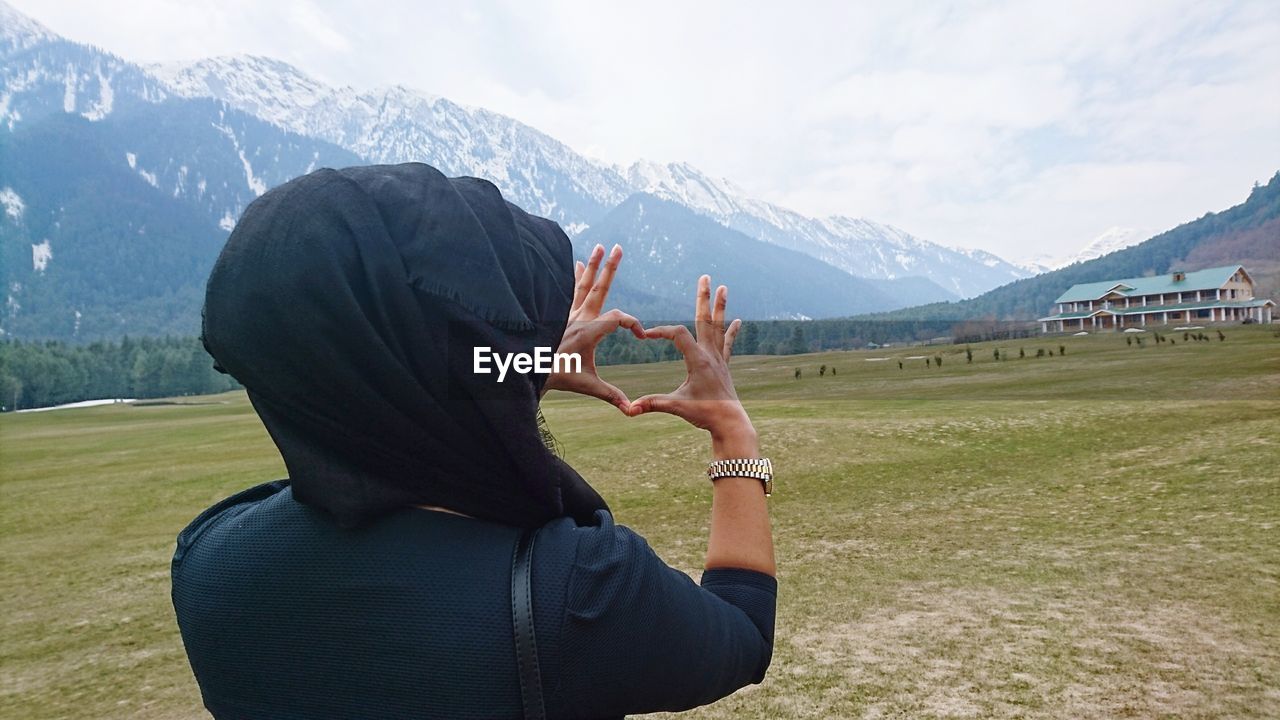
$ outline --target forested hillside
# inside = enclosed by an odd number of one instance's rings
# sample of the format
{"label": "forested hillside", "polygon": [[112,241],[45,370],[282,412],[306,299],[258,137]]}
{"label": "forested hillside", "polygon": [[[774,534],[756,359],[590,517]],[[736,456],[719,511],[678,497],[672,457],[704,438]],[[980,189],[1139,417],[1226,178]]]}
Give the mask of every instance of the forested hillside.
{"label": "forested hillside", "polygon": [[213,363],[198,338],[125,338],[118,342],[95,342],[85,345],[74,345],[54,341],[42,342],[0,341],[0,411],[35,408],[99,398],[143,398],[216,393],[240,387],[234,379],[213,369]]}
{"label": "forested hillside", "polygon": [[0,184],[8,194],[7,214],[0,223],[0,240],[8,299],[1,325],[8,336],[105,338],[139,330],[149,334],[190,333],[197,325],[203,278],[226,237],[198,208],[159,193],[117,158],[108,158],[100,140],[104,127],[75,116],[58,116],[14,133],[0,135]]}
{"label": "forested hillside", "polygon": [[1209,267],[1238,263],[1245,265],[1260,283],[1258,290],[1263,297],[1276,297],[1280,267],[1280,171],[1266,185],[1256,186],[1245,202],[1218,213],[1211,213],[1156,236],[1138,245],[1092,260],[1011,283],[968,300],[919,306],[871,316],[886,319],[972,320],[981,319],[1010,320],[1031,320],[1049,313],[1055,299],[1074,284],[1164,274],[1177,269],[1192,271]]}

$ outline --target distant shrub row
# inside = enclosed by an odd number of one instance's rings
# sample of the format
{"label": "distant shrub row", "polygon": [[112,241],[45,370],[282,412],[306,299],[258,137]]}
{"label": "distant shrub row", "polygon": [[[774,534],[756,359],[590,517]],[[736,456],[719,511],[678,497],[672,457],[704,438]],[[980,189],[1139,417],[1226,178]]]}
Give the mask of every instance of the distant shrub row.
{"label": "distant shrub row", "polygon": [[69,345],[60,341],[26,342],[10,340],[0,341],[0,408],[5,411],[43,407],[98,398],[144,398],[215,393],[241,387],[232,377],[213,371],[212,360],[196,337],[139,338],[124,337],[120,342],[96,342],[86,345]]}
{"label": "distant shrub row", "polygon": [[[124,338],[118,342],[100,341],[87,344],[73,344],[60,341],[0,340],[0,408],[4,411],[42,407],[89,399],[121,397],[141,398],[204,394],[240,388],[235,379],[212,370],[212,361],[197,337],[165,337]],[[950,339],[949,335],[973,341],[1027,336],[1025,328],[997,323],[956,325],[948,321],[879,321],[833,319],[825,320],[778,320],[745,322],[735,345],[735,355],[791,355],[822,351],[860,349],[888,344]],[[597,349],[597,360],[600,365],[632,364],[676,360],[680,357],[672,343],[637,340],[628,333],[618,332],[606,338]]]}

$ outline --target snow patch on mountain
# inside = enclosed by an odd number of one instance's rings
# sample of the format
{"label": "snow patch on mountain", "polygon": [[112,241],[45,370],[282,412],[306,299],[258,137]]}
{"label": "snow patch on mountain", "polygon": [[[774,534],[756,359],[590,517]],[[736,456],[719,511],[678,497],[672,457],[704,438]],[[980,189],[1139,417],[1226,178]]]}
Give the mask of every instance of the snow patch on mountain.
{"label": "snow patch on mountain", "polygon": [[1134,228],[1117,226],[1109,228],[1088,244],[1072,258],[1068,264],[1085,261],[1097,258],[1142,242],[1145,234]]}
{"label": "snow patch on mountain", "polygon": [[994,254],[984,250],[973,248],[969,248],[951,247],[950,249],[986,266],[992,268],[999,268],[1007,264],[1013,264]]}
{"label": "snow patch on mountain", "polygon": [[21,113],[15,111],[11,111],[9,106],[11,99],[11,94],[7,93],[0,93],[0,122],[4,123],[9,131],[13,130],[15,123],[21,119]]}
{"label": "snow patch on mountain", "polygon": [[82,115],[87,119],[94,122],[102,120],[112,112],[114,104],[114,92],[109,77],[103,74],[101,65],[96,65],[95,74],[98,81],[99,96],[97,101]]}
{"label": "snow patch on mountain", "polygon": [[64,79],[63,112],[68,113],[75,112],[76,106],[76,85],[77,81],[74,66],[68,65],[64,73]]}
{"label": "snow patch on mountain", "polygon": [[1144,240],[1146,233],[1136,228],[1116,226],[1107,229],[1074,254],[1063,256],[1042,254],[1019,261],[1020,266],[1035,274],[1056,270],[1076,263],[1085,262],[1138,244]]}
{"label": "snow patch on mountain", "polygon": [[154,187],[159,188],[159,180],[156,173],[147,171],[145,168],[139,167],[137,156],[135,152],[125,152],[125,159],[130,169],[135,171],[149,184]]}
{"label": "snow patch on mountain", "polygon": [[145,65],[146,70],[169,87],[174,94],[183,97],[215,97],[220,99],[235,98],[234,105],[282,128],[293,129],[297,110],[312,107],[332,91],[327,86],[305,75],[289,64],[267,57],[247,55],[209,58],[190,63],[182,62]]}
{"label": "snow patch on mountain", "polygon": [[715,219],[723,220],[746,206],[757,212],[769,209],[765,203],[759,203],[746,198],[746,193],[726,179],[713,179],[689,164],[676,162],[664,164],[641,160],[622,170],[631,185],[637,190],[669,199]]}
{"label": "snow patch on mountain", "polygon": [[57,35],[37,21],[19,12],[7,3],[0,1],[0,54],[20,51],[41,43],[57,39]]}
{"label": "snow patch on mountain", "polygon": [[216,124],[212,126],[222,133],[232,142],[233,148],[237,153],[243,169],[248,187],[257,196],[263,195],[267,189],[266,183],[254,173],[254,169],[243,148],[234,130],[228,126]]}
{"label": "snow patch on mountain", "polygon": [[47,238],[40,243],[31,245],[32,251],[32,260],[33,270],[39,272],[43,273],[46,269],[53,255],[50,242]]}
{"label": "snow patch on mountain", "polygon": [[9,219],[16,223],[21,222],[25,209],[25,203],[17,192],[10,187],[7,186],[0,189],[0,205],[4,208],[5,214]]}

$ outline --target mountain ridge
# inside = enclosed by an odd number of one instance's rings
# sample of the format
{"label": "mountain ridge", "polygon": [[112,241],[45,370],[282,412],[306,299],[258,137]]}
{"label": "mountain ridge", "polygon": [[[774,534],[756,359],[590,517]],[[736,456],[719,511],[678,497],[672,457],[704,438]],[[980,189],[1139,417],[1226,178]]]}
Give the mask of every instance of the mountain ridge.
{"label": "mountain ridge", "polygon": [[[714,283],[734,288],[753,287],[752,293],[731,293],[732,313],[748,319],[806,319],[831,316],[843,307],[890,307],[894,301],[870,280],[852,277],[806,254],[753,239],[673,201],[645,193],[634,193],[575,241],[575,254],[584,258],[596,243],[609,247],[625,238],[624,269],[610,302],[654,320],[686,317],[699,275],[710,274]],[[629,292],[635,286],[659,290],[662,297],[669,299],[662,308],[647,307]],[[636,263],[637,258],[648,258],[648,262]]]}
{"label": "mountain ridge", "polygon": [[1025,322],[1048,314],[1055,299],[1075,284],[1151,275],[1162,275],[1177,270],[1192,271],[1226,264],[1251,262],[1246,267],[1253,273],[1258,297],[1275,299],[1280,290],[1280,170],[1264,185],[1256,185],[1243,202],[1218,212],[1210,212],[1136,244],[1097,258],[1013,282],[973,298],[956,302],[927,304],[866,316],[874,319],[897,320],[1006,321]]}
{"label": "mountain ridge", "polygon": [[[201,285],[211,261],[209,237],[225,237],[246,205],[269,188],[316,168],[409,160],[429,162],[447,174],[486,177],[514,202],[555,220],[577,241],[635,195],[640,163],[620,169],[583,156],[556,139],[513,118],[399,85],[363,90],[332,87],[279,60],[261,56],[232,56],[181,63],[141,66],[97,48],[68,41],[0,1],[0,151],[28,159],[0,167],[0,194],[6,203],[0,231],[5,247],[6,312],[0,315],[0,334],[87,339],[111,334],[169,332],[193,326]],[[689,163],[648,166],[682,169],[685,184],[643,182],[710,225],[683,216],[670,222],[700,229],[683,240],[720,247],[726,272],[738,275],[744,291],[786,302],[775,308],[757,304],[758,317],[841,316],[957,297],[1004,281],[1007,263],[987,253],[947,248],[871,220],[841,216],[815,219],[755,198],[726,181],[714,181]],[[129,176],[151,191],[154,224],[108,216],[97,229],[32,194],[40,189],[66,197],[66,187],[50,185],[39,166],[37,141],[72,143],[86,159],[80,171],[117,184]],[[152,288],[153,296],[110,291],[99,302],[83,293],[94,260],[74,246],[76,237],[47,230],[59,224],[117,234],[121,254],[135,257],[137,289]],[[684,304],[664,282],[659,259],[631,252],[632,292],[638,304],[667,312]],[[802,284],[806,275],[822,277],[827,298],[773,292],[762,256],[796,269],[785,281]],[[133,238],[139,227],[188,227],[202,213],[209,226],[154,245]],[[183,306],[164,311],[168,319],[149,325],[139,307],[155,307],[159,297],[178,297]],[[694,196],[669,197],[702,185],[722,194],[722,206]],[[163,278],[146,276],[166,266],[184,268]],[[616,236],[628,248],[648,238]],[[788,252],[800,254],[819,264],[809,266]],[[131,203],[143,202],[146,192],[129,195]],[[27,134],[45,123],[51,132]],[[96,253],[118,252],[98,244]]]}
{"label": "mountain ridge", "polygon": [[377,87],[367,90],[328,86],[286,62],[260,56],[230,56],[183,63],[170,63],[148,66],[170,92],[185,98],[207,97],[216,99],[298,134],[318,138],[345,148],[372,163],[427,162],[450,176],[468,175],[492,180],[509,200],[537,214],[553,219],[573,235],[627,197],[631,189],[612,170],[594,163],[554,138],[515,119],[480,108],[464,106],[443,97],[398,85]]}
{"label": "mountain ridge", "polygon": [[967,297],[1025,275],[1025,271],[986,251],[953,249],[923,240],[898,228],[862,218],[836,215],[815,219],[766,201],[752,198],[729,180],[711,178],[688,163],[659,163],[639,161],[626,168],[626,178],[641,191],[679,202],[751,237],[803,252],[856,276],[889,279],[917,276],[926,278],[956,297]]}
{"label": "mountain ridge", "polygon": [[1108,229],[1071,255],[1058,257],[1046,255],[1041,255],[1019,262],[1018,266],[1034,274],[1040,274],[1097,258],[1140,243],[1143,239],[1136,228],[1115,226]]}
{"label": "mountain ridge", "polygon": [[[444,97],[400,86],[380,87],[364,91],[326,86],[292,65],[260,56],[234,56],[151,66],[170,91],[186,97],[211,96],[298,133],[322,138],[375,162],[425,161],[450,174],[468,174],[490,179],[516,203],[559,222],[572,237],[634,192],[646,192],[674,200],[754,238],[807,253],[856,276],[891,279],[920,275],[959,297],[969,296],[1027,274],[1018,267],[985,251],[962,251],[925,241],[894,227],[864,219],[841,216],[813,218],[765,201],[753,199],[734,184],[716,181],[687,163],[669,163],[692,181],[720,192],[719,203],[677,191],[672,183],[654,183],[642,170],[662,165],[641,160],[625,168],[594,161],[552,137],[513,118],[481,108],[460,105]],[[513,168],[511,158],[522,151],[557,174],[550,179],[570,195],[567,203],[556,193],[530,192],[529,188],[548,181],[545,172],[530,166]],[[373,114],[369,107],[409,107],[409,113]],[[460,153],[444,152],[450,145],[464,148]],[[476,163],[475,157],[489,158],[490,162]]]}

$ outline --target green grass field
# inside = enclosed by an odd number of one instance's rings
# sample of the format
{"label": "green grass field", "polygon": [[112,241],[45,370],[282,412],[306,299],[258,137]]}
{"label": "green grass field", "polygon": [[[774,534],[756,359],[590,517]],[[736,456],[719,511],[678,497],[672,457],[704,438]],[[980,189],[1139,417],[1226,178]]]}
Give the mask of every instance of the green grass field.
{"label": "green grass field", "polygon": [[[1117,335],[1002,343],[1013,359],[993,362],[990,344],[975,345],[972,365],[957,346],[734,360],[740,392],[779,474],[771,506],[778,547],[780,598],[776,652],[767,681],[692,714],[703,718],[850,717],[1280,717],[1280,337],[1274,328],[1232,327],[1226,342],[1184,343],[1133,348]],[[168,567],[175,535],[198,511],[238,489],[283,475],[283,464],[243,393],[181,400],[201,405],[109,406],[0,417],[3,647],[0,653],[0,716],[7,718],[183,718],[203,716],[169,603]],[[556,395],[544,403],[548,420],[572,463],[607,496],[619,520],[643,533],[666,561],[697,576],[704,547],[710,494],[703,472],[709,441],[672,417],[627,418],[598,402]],[[683,368],[669,364],[607,368],[603,372],[633,396],[675,387]],[[942,353],[943,368],[874,359]],[[1036,349],[1067,345],[1066,357],[1034,358]],[[817,377],[824,362],[839,374]]]}

